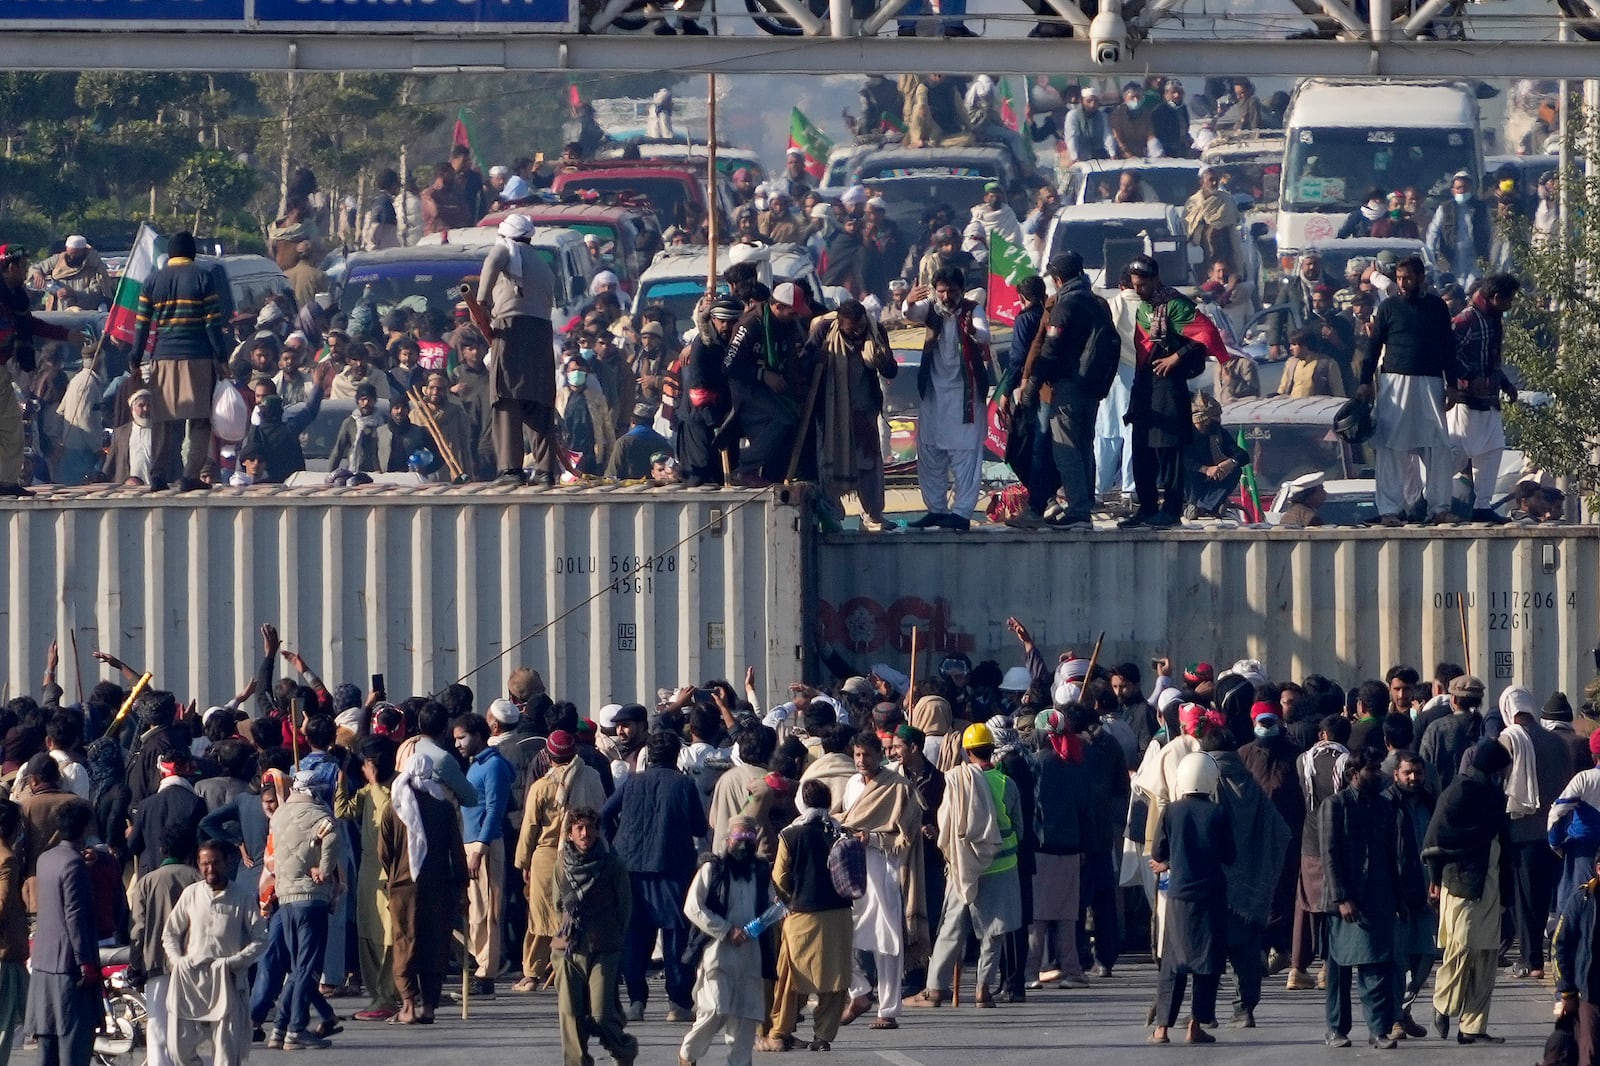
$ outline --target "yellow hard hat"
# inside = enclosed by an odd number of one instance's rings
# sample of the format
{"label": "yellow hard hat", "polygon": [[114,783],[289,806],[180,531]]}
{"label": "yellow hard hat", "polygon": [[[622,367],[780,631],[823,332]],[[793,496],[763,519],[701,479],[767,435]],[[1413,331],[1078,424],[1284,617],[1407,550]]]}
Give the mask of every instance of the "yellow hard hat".
{"label": "yellow hard hat", "polygon": [[964,749],[970,749],[982,747],[993,747],[995,743],[992,733],[985,723],[975,723],[967,727],[962,734],[962,745]]}

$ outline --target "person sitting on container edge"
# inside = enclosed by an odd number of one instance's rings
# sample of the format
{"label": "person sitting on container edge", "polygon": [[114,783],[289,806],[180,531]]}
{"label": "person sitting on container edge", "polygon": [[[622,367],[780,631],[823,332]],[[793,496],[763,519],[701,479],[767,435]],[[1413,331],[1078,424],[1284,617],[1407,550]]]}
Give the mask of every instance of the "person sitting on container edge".
{"label": "person sitting on container edge", "polygon": [[1185,484],[1185,518],[1216,518],[1240,483],[1243,468],[1250,463],[1249,455],[1220,424],[1221,405],[1206,392],[1197,392],[1191,405],[1191,416],[1195,432],[1184,445],[1184,460],[1188,475]]}

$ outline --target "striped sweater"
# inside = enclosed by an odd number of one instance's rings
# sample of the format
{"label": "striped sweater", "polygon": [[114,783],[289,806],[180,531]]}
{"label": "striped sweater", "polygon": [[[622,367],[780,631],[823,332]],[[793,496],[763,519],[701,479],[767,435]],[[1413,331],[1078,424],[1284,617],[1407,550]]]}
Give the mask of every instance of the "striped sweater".
{"label": "striped sweater", "polygon": [[226,356],[222,333],[222,309],[215,276],[189,259],[175,258],[155,273],[144,285],[139,297],[133,351],[141,359],[150,335],[154,334],[153,357],[159,359],[210,359],[222,361]]}

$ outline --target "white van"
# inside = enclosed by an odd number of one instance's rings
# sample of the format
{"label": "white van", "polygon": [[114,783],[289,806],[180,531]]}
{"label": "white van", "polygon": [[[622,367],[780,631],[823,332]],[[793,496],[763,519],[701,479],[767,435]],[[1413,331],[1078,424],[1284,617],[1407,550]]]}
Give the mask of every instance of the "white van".
{"label": "white van", "polygon": [[1297,85],[1285,118],[1285,141],[1277,229],[1277,248],[1281,257],[1299,253],[1309,242],[1334,238],[1348,214],[1360,206],[1370,187],[1390,191],[1414,187],[1423,200],[1435,200],[1448,193],[1450,176],[1460,170],[1476,177],[1484,171],[1478,100],[1470,84],[1455,81],[1383,82],[1308,79]]}

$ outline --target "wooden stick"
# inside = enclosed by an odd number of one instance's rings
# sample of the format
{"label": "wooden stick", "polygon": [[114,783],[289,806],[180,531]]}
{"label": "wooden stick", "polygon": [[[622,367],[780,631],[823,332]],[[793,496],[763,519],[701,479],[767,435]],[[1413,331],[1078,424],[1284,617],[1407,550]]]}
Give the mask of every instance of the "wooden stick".
{"label": "wooden stick", "polygon": [[786,484],[792,482],[796,476],[805,444],[810,434],[811,423],[822,378],[827,364],[824,360],[820,360],[813,373],[806,402],[803,409],[797,439],[791,455],[785,479]]}
{"label": "wooden stick", "polygon": [[952,1007],[960,1007],[961,968],[961,964],[958,960],[953,969],[952,988]]}
{"label": "wooden stick", "polygon": [[471,959],[468,947],[468,939],[464,930],[461,937],[462,982],[461,1001],[461,1017],[464,1022],[469,1019]]}
{"label": "wooden stick", "polygon": [[917,673],[918,649],[918,627],[913,626],[911,633],[910,670],[907,691],[905,698],[908,713],[913,704]]}
{"label": "wooden stick", "polygon": [[79,651],[75,627],[69,630],[70,641],[73,654],[76,679],[78,701],[81,707],[84,702],[84,691]]}
{"label": "wooden stick", "polygon": [[1102,647],[1104,636],[1104,631],[1101,631],[1092,651],[1089,661],[1083,684],[1086,686],[1093,677],[1093,672],[1097,663]]}
{"label": "wooden stick", "polygon": [[1458,593],[1458,611],[1463,649],[1465,670],[1470,676],[1472,669],[1470,647],[1466,615],[1466,593]]}

